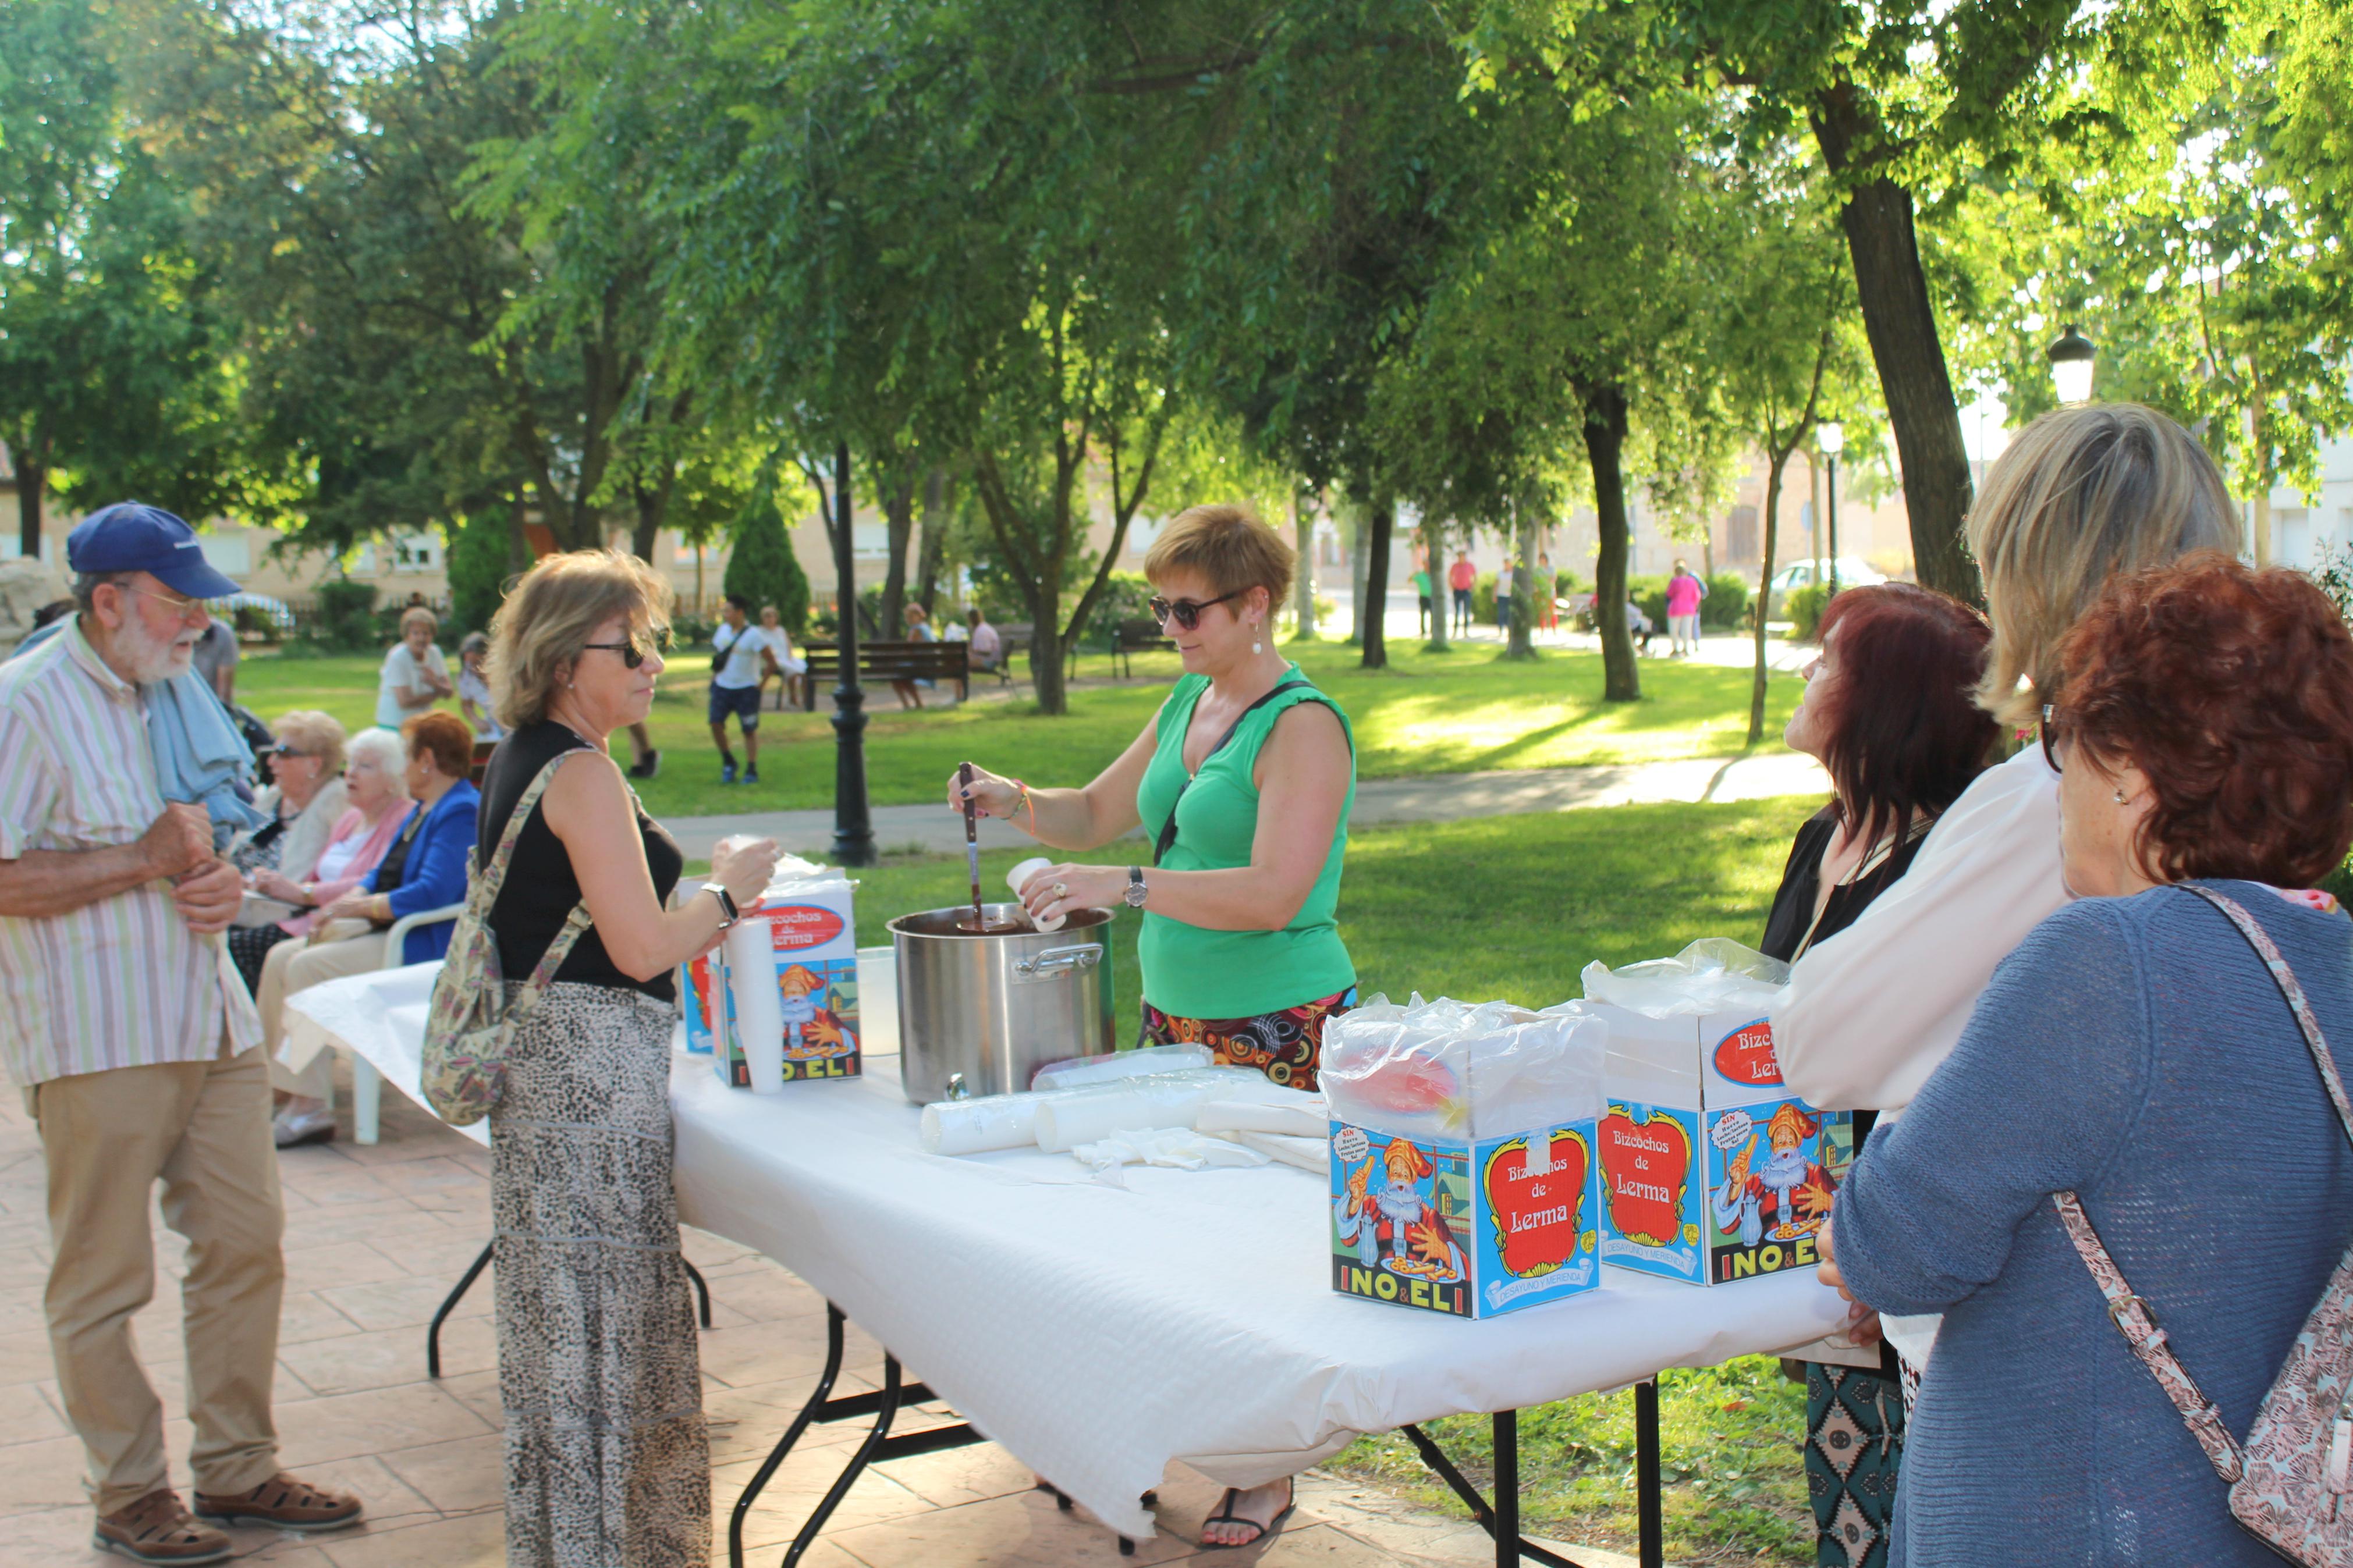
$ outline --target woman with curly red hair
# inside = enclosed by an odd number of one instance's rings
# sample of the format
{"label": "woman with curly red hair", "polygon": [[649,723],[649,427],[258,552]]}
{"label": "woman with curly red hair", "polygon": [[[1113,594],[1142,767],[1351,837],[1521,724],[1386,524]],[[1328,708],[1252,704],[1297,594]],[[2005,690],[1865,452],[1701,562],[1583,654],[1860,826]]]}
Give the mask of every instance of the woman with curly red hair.
{"label": "woman with curly red hair", "polygon": [[2329,1041],[2353,1038],[2353,928],[2327,895],[2310,890],[2353,847],[2353,638],[2327,598],[2304,576],[2205,554],[2114,581],[2055,648],[2042,739],[2060,777],[2060,855],[2072,903],[2042,921],[2000,967],[1956,1046],[1898,1121],[1881,1126],[1847,1179],[1821,1239],[1825,1278],[1883,1313],[1945,1315],[1909,1429],[1891,1562],[1957,1565],[2048,1562],[2269,1563],[2279,1559],[2235,1521],[2209,1454],[2134,1348],[2173,1359],[2239,1444],[2353,1237],[2353,1132],[2326,1094]]}

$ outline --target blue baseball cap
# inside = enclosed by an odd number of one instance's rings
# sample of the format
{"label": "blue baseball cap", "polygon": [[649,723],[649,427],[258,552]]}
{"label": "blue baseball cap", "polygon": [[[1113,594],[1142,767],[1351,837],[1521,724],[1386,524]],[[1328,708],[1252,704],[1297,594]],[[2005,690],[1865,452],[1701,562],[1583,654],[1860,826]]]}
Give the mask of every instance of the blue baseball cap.
{"label": "blue baseball cap", "polygon": [[145,572],[177,592],[196,600],[217,600],[241,592],[238,584],[206,562],[195,531],[180,517],[145,503],[127,501],[110,504],[90,514],[71,531],[68,542],[69,565],[77,574]]}

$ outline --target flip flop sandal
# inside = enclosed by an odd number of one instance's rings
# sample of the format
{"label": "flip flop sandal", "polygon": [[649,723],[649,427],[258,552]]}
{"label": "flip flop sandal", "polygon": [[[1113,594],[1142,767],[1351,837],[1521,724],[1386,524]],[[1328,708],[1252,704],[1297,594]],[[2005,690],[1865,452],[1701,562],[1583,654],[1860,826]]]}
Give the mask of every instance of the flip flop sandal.
{"label": "flip flop sandal", "polygon": [[1255,1530],[1259,1532],[1248,1540],[1240,1542],[1214,1542],[1204,1539],[1198,1544],[1203,1551],[1242,1549],[1257,1545],[1279,1532],[1283,1523],[1298,1508],[1295,1481],[1292,1485],[1291,1500],[1265,1524],[1238,1516],[1232,1511],[1241,1489],[1228,1488],[1219,1505],[1219,1511],[1204,1521],[1204,1529],[1212,1524],[1222,1523],[1240,1524]]}

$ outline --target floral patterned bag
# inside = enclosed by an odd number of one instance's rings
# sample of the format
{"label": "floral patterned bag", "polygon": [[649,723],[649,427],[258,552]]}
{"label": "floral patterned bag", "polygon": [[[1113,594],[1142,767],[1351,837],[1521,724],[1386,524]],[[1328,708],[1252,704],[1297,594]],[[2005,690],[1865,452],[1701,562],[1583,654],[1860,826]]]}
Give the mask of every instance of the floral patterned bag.
{"label": "floral patterned bag", "polygon": [[[2063,1223],[2108,1303],[2109,1316],[2171,1401],[2229,1489],[2230,1511],[2245,1529],[2288,1560],[2313,1568],[2353,1568],[2353,1251],[2340,1261],[2257,1414],[2243,1447],[2234,1440],[2216,1409],[2176,1358],[2147,1301],[2135,1294],[2094,1230],[2074,1192],[2053,1194]],[[2340,1123],[2353,1139],[2353,1110],[2312,1011],[2294,975],[2268,935],[2241,905],[2211,889],[2188,886],[2229,918],[2261,957],[2294,1012]]]}
{"label": "floral patterned bag", "polygon": [[508,1001],[496,938],[488,922],[522,831],[561,764],[575,752],[567,751],[548,762],[518,799],[487,868],[476,866],[470,850],[468,899],[430,996],[422,1052],[422,1089],[432,1110],[451,1125],[463,1127],[484,1119],[497,1104],[505,1084],[507,1053],[516,1028],[532,1012],[590,920],[585,900],[575,906],[517,997]]}

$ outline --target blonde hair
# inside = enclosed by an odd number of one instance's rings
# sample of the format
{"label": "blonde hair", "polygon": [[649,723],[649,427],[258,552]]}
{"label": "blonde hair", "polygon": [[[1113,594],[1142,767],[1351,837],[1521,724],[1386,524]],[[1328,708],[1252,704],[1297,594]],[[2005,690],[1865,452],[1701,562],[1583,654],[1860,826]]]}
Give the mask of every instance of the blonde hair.
{"label": "blonde hair", "polygon": [[280,742],[293,744],[301,752],[317,757],[321,763],[320,779],[331,779],[342,773],[344,765],[347,733],[343,725],[332,716],[321,710],[291,710],[280,716],[273,728]]}
{"label": "blonde hair", "polygon": [[1269,591],[1271,611],[1280,607],[1287,596],[1296,560],[1294,549],[1247,509],[1230,504],[1206,504],[1187,509],[1163,529],[1146,553],[1145,574],[1156,584],[1168,572],[1190,572],[1207,579],[1219,595],[1234,594],[1262,585]]}
{"label": "blonde hair", "polygon": [[438,617],[430,609],[421,605],[413,605],[405,611],[400,618],[399,625],[400,633],[404,638],[412,626],[422,623],[431,632],[438,634]]}
{"label": "blonde hair", "polygon": [[668,630],[671,589],[644,561],[615,550],[584,550],[543,557],[510,590],[492,620],[486,671],[499,722],[511,731],[543,720],[558,680],[601,624],[616,616],[624,616],[633,634],[642,630],[658,637]]}
{"label": "blonde hair", "polygon": [[2007,729],[2028,730],[2058,692],[2058,643],[2114,574],[2158,566],[2200,549],[2237,553],[2240,530],[2226,486],[2212,458],[2191,433],[2166,416],[2140,405],[2109,404],[2047,412],[2015,437],[1989,470],[1968,523],[1968,541],[1983,571],[1993,637],[1976,701]]}

